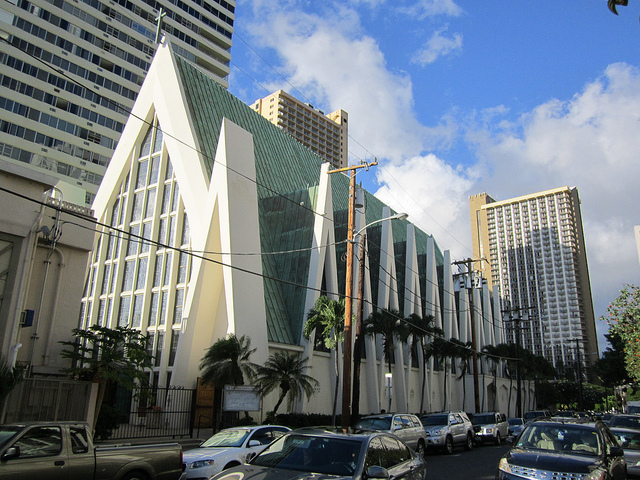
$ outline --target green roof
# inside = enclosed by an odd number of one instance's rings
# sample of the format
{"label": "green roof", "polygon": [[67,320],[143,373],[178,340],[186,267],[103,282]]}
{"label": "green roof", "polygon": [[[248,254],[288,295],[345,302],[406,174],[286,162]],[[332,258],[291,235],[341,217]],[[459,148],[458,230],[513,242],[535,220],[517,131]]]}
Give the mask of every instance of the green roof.
{"label": "green roof", "polygon": [[[253,135],[255,154],[260,230],[268,336],[270,341],[287,344],[298,344],[306,317],[304,310],[310,261],[312,239],[317,191],[323,159],[257,113],[191,64],[178,56],[174,56],[201,151],[205,172],[211,176],[223,117],[228,119]],[[346,174],[332,174],[335,237],[337,242],[346,239],[349,178]],[[366,191],[366,223],[382,218],[383,203]],[[406,243],[406,221],[393,221],[394,244],[403,251],[402,243]],[[341,260],[347,245],[343,241],[336,246],[340,292],[344,292],[345,265]],[[415,230],[420,254],[426,253],[427,234]],[[371,270],[377,272],[378,256],[370,256]],[[375,241],[375,226],[367,232]],[[438,263],[442,263],[442,256],[438,250]],[[264,254],[271,252],[288,252],[274,255]],[[404,275],[404,266],[397,273]],[[375,253],[375,246],[369,250]]]}

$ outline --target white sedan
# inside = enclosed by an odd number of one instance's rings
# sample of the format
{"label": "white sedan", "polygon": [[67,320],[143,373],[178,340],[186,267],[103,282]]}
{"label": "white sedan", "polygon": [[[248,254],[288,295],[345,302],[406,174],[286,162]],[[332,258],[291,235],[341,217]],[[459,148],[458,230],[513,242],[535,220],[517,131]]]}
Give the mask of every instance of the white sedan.
{"label": "white sedan", "polygon": [[288,427],[273,425],[237,427],[222,430],[211,437],[196,448],[184,452],[185,474],[182,478],[194,480],[206,480],[225,469],[248,462],[252,458],[263,450],[274,440],[286,432],[291,431]]}

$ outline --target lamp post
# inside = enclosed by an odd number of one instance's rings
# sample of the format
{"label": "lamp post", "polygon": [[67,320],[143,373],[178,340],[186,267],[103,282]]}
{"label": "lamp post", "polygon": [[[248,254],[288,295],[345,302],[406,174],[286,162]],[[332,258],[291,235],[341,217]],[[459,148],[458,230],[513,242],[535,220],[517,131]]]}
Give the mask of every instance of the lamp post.
{"label": "lamp post", "polygon": [[406,213],[399,213],[386,218],[376,220],[366,225],[354,234],[356,185],[355,178],[357,168],[367,168],[372,165],[376,165],[377,161],[371,164],[361,164],[329,171],[328,174],[349,171],[350,175],[349,190],[348,217],[346,263],[345,306],[344,340],[343,363],[343,381],[342,398],[341,427],[343,431],[347,432],[350,424],[351,377],[352,351],[352,328],[351,324],[352,316],[353,278],[353,271],[354,239],[368,227],[374,224],[387,220],[408,218]]}
{"label": "lamp post", "polygon": [[[353,235],[354,213],[355,209],[353,209],[355,193],[355,175],[352,175],[353,187],[352,194],[350,195],[349,228],[347,234],[346,284],[345,287],[345,314],[344,337],[343,370],[343,382],[342,403],[341,424],[343,430],[347,431],[350,425],[351,376],[352,350],[352,329],[351,327],[353,298],[353,245],[357,237],[368,227],[372,225],[386,220],[401,219],[405,219],[408,215],[405,213],[399,213],[386,218],[376,220],[364,226],[357,232]],[[360,262],[365,258],[362,255]]]}

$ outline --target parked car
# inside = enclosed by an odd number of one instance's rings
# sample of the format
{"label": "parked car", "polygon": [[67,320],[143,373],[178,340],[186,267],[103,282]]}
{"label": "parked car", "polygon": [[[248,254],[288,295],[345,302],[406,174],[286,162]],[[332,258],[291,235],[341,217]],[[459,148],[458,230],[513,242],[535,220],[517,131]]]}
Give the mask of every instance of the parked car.
{"label": "parked car", "polygon": [[524,428],[525,423],[524,418],[514,417],[508,419],[509,427],[509,436],[518,436]]}
{"label": "parked car", "polygon": [[439,413],[428,414],[421,417],[427,437],[427,443],[428,447],[441,449],[448,454],[453,453],[455,446],[462,445],[467,451],[473,447],[474,439],[473,425],[465,412],[443,412]]}
{"label": "parked car", "polygon": [[423,456],[426,452],[427,440],[427,436],[420,420],[416,415],[397,413],[395,414],[385,414],[371,415],[364,417],[358,421],[354,427],[354,432],[369,432],[374,431],[392,433],[402,440],[411,448]]}
{"label": "parked car", "polygon": [[627,464],[627,472],[628,478],[640,479],[640,430],[631,429],[619,427],[612,427],[610,429],[617,439],[619,445],[623,448],[625,460]]}
{"label": "parked car", "polygon": [[425,480],[427,475],[427,465],[423,456],[416,453],[397,437],[388,433],[374,432],[358,434],[348,434],[319,430],[305,429],[304,432],[295,431],[288,433],[276,440],[247,464],[233,467],[214,476],[211,480],[289,480],[323,478],[331,476],[354,480],[361,480],[373,478],[391,478],[399,480]]}
{"label": "parked car", "polygon": [[525,422],[528,422],[537,418],[544,417],[550,417],[552,416],[550,411],[545,409],[546,410],[539,410],[529,411],[524,414],[524,418]]}
{"label": "parked car", "polygon": [[509,434],[509,423],[508,423],[505,415],[499,412],[490,412],[486,413],[482,413],[474,414],[472,421],[475,437],[475,439],[478,443],[491,442],[499,446],[502,442],[502,439],[507,438]]}
{"label": "parked car", "polygon": [[35,479],[58,480],[119,480],[139,478],[152,478],[158,480],[177,480],[182,474],[182,447],[177,443],[150,445],[94,447],[91,429],[86,423],[68,422],[30,422],[32,423],[8,424],[0,426],[0,477],[4,480],[31,480]]}
{"label": "parked car", "polygon": [[573,410],[566,410],[562,411],[557,411],[554,415],[553,413],[553,417],[558,418],[578,418]]}
{"label": "parked car", "polygon": [[185,479],[205,480],[227,468],[245,463],[259,453],[277,438],[290,430],[288,427],[273,425],[240,427],[224,429],[209,438],[198,447],[184,452],[185,474]]}
{"label": "parked car", "polygon": [[614,414],[610,419],[608,424],[610,428],[615,427],[622,427],[636,429],[640,429],[640,415],[618,414]]}
{"label": "parked car", "polygon": [[496,480],[536,479],[552,479],[552,478],[593,480],[597,479],[622,480],[626,478],[627,472],[623,449],[618,445],[616,439],[606,425],[599,421],[591,422],[563,419],[543,419],[533,421],[527,425],[514,445],[500,460],[496,474]]}

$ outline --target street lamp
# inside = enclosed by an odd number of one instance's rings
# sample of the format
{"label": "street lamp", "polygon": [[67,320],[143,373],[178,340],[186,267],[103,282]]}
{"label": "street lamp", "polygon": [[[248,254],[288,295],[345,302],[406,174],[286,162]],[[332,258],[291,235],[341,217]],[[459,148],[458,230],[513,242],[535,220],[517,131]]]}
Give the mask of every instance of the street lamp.
{"label": "street lamp", "polygon": [[[398,213],[386,218],[376,220],[364,226],[354,234],[355,192],[355,174],[352,178],[353,187],[350,191],[348,217],[347,244],[345,299],[344,349],[343,360],[343,382],[341,422],[343,431],[347,431],[350,425],[351,376],[352,350],[352,336],[351,327],[352,307],[353,285],[353,249],[354,239],[358,236],[368,227],[372,225],[383,221],[397,219],[406,219],[409,215],[405,213]],[[364,259],[361,254],[361,261]]]}

